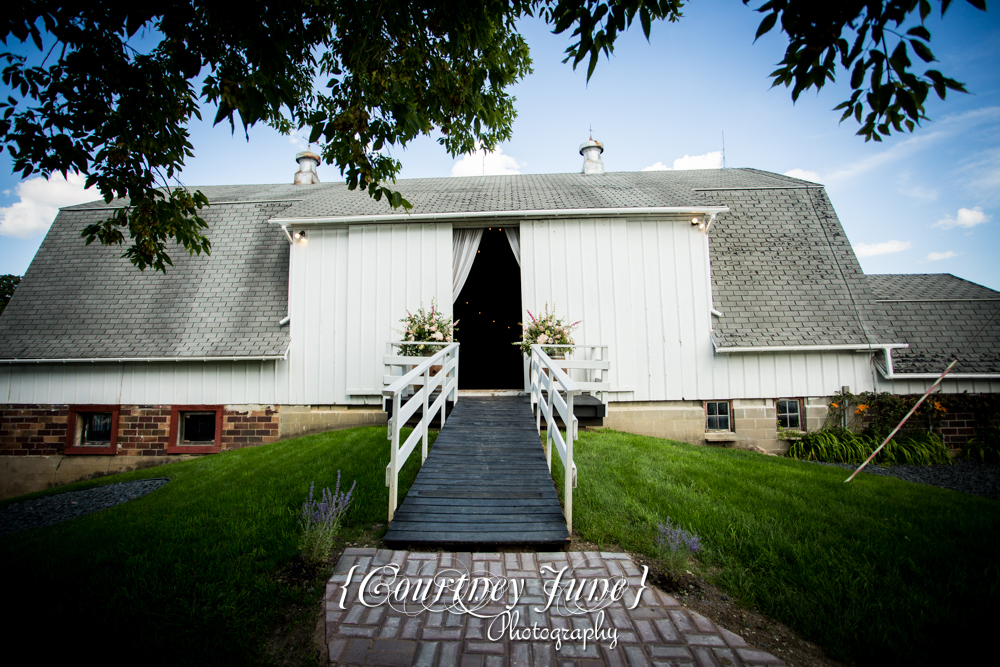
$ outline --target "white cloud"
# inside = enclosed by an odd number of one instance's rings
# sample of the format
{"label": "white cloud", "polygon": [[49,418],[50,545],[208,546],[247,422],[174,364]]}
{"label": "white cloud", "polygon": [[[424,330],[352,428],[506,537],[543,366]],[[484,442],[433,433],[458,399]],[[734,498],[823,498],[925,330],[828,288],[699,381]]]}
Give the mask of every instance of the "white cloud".
{"label": "white cloud", "polygon": [[47,230],[61,207],[84,203],[101,198],[96,188],[84,189],[85,177],[71,172],[66,179],[61,174],[55,173],[47,179],[40,177],[30,178],[18,184],[15,189],[20,200],[7,207],[0,208],[0,235],[25,238]]}
{"label": "white cloud", "polygon": [[950,132],[940,130],[910,137],[895,144],[889,148],[853,163],[826,176],[827,184],[848,180],[873,170],[884,167],[889,164],[907,157],[929,145],[948,136]]}
{"label": "white cloud", "polygon": [[796,168],[785,172],[784,175],[800,179],[818,183],[820,182],[820,177],[817,172],[804,170],[802,169]]}
{"label": "white cloud", "polygon": [[500,175],[520,174],[520,169],[524,164],[519,164],[513,156],[503,154],[503,150],[499,147],[494,151],[486,153],[481,147],[474,153],[465,155],[453,165],[451,173],[452,177],[463,176]]}
{"label": "white cloud", "polygon": [[944,252],[931,252],[924,258],[924,262],[932,261],[936,261],[953,258],[960,254],[953,251],[946,251]]}
{"label": "white cloud", "polygon": [[966,174],[965,188],[978,198],[992,201],[996,201],[1000,192],[1000,148],[993,147],[979,152],[970,157],[960,171]]}
{"label": "white cloud", "polygon": [[910,241],[889,240],[885,242],[872,244],[859,243],[853,246],[858,257],[868,257],[894,253],[903,251],[911,248],[912,244]]}
{"label": "white cloud", "polygon": [[991,219],[992,216],[985,214],[980,206],[972,209],[964,208],[960,208],[956,217],[946,215],[931,226],[944,229],[951,229],[955,227],[971,228],[984,223]]}
{"label": "white cloud", "polygon": [[851,179],[873,170],[885,167],[889,164],[903,159],[957,133],[967,132],[977,125],[984,123],[993,123],[1000,119],[1000,106],[991,106],[958,114],[945,116],[933,124],[935,130],[913,135],[887,148],[825,176],[827,185]]}
{"label": "white cloud", "polygon": [[713,169],[722,168],[722,151],[716,151],[701,155],[686,155],[680,158],[674,159],[672,168],[665,165],[659,161],[654,164],[642,169],[642,171],[682,170],[703,169]]}
{"label": "white cloud", "polygon": [[309,149],[311,146],[308,142],[308,134],[305,128],[300,128],[287,135],[288,141],[295,147],[302,151]]}
{"label": "white cloud", "polygon": [[687,155],[681,158],[675,159],[673,163],[673,169],[678,170],[703,169],[709,169],[722,168],[722,150],[700,155],[693,156]]}

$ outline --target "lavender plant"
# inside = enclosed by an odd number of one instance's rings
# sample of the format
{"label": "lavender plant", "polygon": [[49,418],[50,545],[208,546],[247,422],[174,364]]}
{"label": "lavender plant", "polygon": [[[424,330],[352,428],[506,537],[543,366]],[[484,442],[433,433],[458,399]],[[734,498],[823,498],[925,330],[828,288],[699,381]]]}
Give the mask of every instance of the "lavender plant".
{"label": "lavender plant", "polygon": [[341,473],[339,469],[335,489],[331,494],[329,488],[323,488],[320,501],[314,500],[314,490],[315,482],[311,483],[308,498],[304,503],[300,520],[302,531],[299,546],[304,560],[313,563],[319,563],[327,558],[332,548],[342,519],[350,504],[356,480],[348,492],[342,493],[340,489]]}
{"label": "lavender plant", "polygon": [[656,539],[656,543],[664,560],[666,560],[673,569],[679,570],[685,568],[691,555],[702,550],[701,538],[695,533],[690,532],[676,525],[667,517],[665,522],[658,524],[658,535]]}

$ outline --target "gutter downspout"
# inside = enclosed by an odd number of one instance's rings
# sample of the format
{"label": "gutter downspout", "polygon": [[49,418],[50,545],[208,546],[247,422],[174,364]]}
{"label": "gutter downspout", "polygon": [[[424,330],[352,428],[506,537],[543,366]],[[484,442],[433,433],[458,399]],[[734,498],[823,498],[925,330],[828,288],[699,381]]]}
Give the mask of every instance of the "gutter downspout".
{"label": "gutter downspout", "polygon": [[[877,367],[884,379],[891,380],[921,380],[938,379],[941,374],[933,373],[895,373],[892,360],[891,349],[885,349],[886,364],[886,368],[882,368],[879,364],[875,363]],[[994,373],[949,373],[947,377],[953,379],[970,379],[991,380],[1000,379],[1000,374]]]}
{"label": "gutter downspout", "polygon": [[721,354],[756,353],[810,352],[841,351],[870,352],[881,349],[898,349],[909,348],[907,343],[898,344],[879,344],[875,345],[859,344],[831,345],[804,345],[782,346],[733,347],[716,346],[715,352]]}
{"label": "gutter downspout", "polygon": [[274,218],[268,221],[283,227],[288,224],[301,225],[347,224],[376,223],[380,222],[391,223],[427,221],[487,220],[580,217],[624,217],[640,215],[710,215],[710,223],[717,214],[729,211],[727,206],[692,206],[690,207],[643,207],[621,208],[563,209],[499,211],[387,214],[343,216],[326,216],[310,218]]}

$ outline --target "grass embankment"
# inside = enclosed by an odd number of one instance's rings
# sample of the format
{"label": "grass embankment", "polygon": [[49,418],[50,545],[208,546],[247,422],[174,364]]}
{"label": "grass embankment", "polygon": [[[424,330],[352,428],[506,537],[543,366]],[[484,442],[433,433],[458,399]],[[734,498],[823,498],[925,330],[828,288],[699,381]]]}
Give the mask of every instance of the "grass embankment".
{"label": "grass embankment", "polygon": [[[388,491],[384,485],[384,469],[390,459],[385,427],[368,427],[309,436],[67,486],[53,491],[73,490],[106,483],[167,476],[171,483],[140,499],[58,525],[5,536],[0,545],[0,562],[6,575],[3,599],[9,621],[4,628],[9,653],[18,645],[27,647],[27,655],[49,655],[61,645],[74,655],[131,656],[141,664],[253,664],[261,659],[261,648],[280,610],[292,602],[316,601],[322,591],[291,591],[275,582],[276,573],[298,553],[298,517],[312,481],[318,489],[335,486],[338,469],[342,471],[342,491],[358,480],[342,535],[370,528],[373,523],[386,521]],[[400,476],[401,498],[417,473],[420,452],[414,452]]]}
{"label": "grass embankment", "polygon": [[[698,556],[715,574],[715,582],[746,605],[756,607],[824,647],[831,656],[864,664],[949,664],[993,635],[1000,580],[1000,502],[880,476],[862,475],[847,485],[844,469],[732,450],[697,446],[609,431],[582,433],[573,453],[578,469],[578,488],[573,491],[574,529],[584,540],[614,544],[655,557],[656,525],[667,517],[698,533],[708,548]],[[561,494],[562,471],[557,454],[553,459],[553,475]]]}

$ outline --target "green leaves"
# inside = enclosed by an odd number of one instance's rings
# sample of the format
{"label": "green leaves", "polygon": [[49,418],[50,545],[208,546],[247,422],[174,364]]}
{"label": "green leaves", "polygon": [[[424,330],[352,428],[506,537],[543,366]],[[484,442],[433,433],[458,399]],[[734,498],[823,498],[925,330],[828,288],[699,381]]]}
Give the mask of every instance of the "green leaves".
{"label": "green leaves", "polygon": [[682,17],[683,0],[610,0],[606,3],[595,0],[550,0],[546,2],[535,2],[531,5],[545,4],[543,15],[546,21],[554,26],[553,32],[559,34],[576,25],[572,36],[579,40],[566,49],[567,56],[562,62],[572,61],[574,70],[584,59],[589,57],[587,80],[591,78],[601,53],[609,57],[618,34],[629,28],[638,12],[644,34],[648,40],[653,19],[666,19],[673,22]]}
{"label": "green leaves", "polygon": [[[780,21],[781,29],[789,36],[789,44],[778,69],[771,73],[774,87],[780,84],[792,88],[792,101],[809,88],[821,89],[826,81],[835,81],[836,68],[835,59],[839,54],[840,66],[850,71],[851,97],[833,109],[843,111],[841,121],[853,116],[861,126],[857,134],[878,142],[893,131],[911,131],[925,118],[924,103],[931,88],[943,100],[947,89],[965,91],[964,85],[930,69],[921,77],[911,72],[910,49],[922,61],[928,63],[936,60],[929,46],[931,35],[924,25],[913,26],[902,35],[898,31],[914,12],[918,10],[921,23],[931,12],[930,0],[879,0],[863,3],[817,3],[810,0],[770,0],[755,10],[765,15],[757,31],[757,38],[770,31]],[[854,32],[854,44],[849,50],[842,34]],[[973,6],[985,12],[985,1],[967,0]],[[941,0],[941,14],[946,11],[951,0]]]}
{"label": "green leaves", "polygon": [[[0,150],[8,150],[20,175],[81,172],[108,202],[121,197],[132,203],[83,233],[88,242],[131,244],[124,254],[138,267],[166,271],[172,244],[194,254],[211,251],[198,210],[204,203],[198,194],[176,189],[176,180],[193,151],[186,127],[202,102],[216,106],[215,124],[228,122],[232,131],[263,122],[285,133],[307,126],[325,161],[339,168],[348,185],[394,208],[411,206],[392,186],[401,166],[391,153],[419,135],[440,130],[440,142],[453,157],[509,140],[516,109],[507,89],[532,70],[527,44],[515,28],[517,18],[538,13],[558,34],[570,30],[575,41],[565,52],[574,69],[586,59],[589,81],[601,55],[610,56],[615,40],[637,17],[648,40],[654,19],[680,20],[683,0],[509,0],[367,3],[348,0],[245,0],[237,13],[221,0],[140,7],[110,3],[63,4],[45,0],[3,8],[3,38],[52,48],[41,65],[31,66],[23,55],[0,53],[3,80],[13,93],[0,104]],[[790,39],[784,58],[771,76],[774,85],[790,86],[792,98],[835,79],[838,64],[850,73],[851,97],[836,107],[844,121],[853,115],[867,141],[877,140],[893,131],[912,130],[924,117],[924,101],[931,90],[943,99],[948,90],[965,92],[964,85],[934,70],[913,74],[911,52],[924,63],[935,62],[923,24],[898,32],[915,11],[922,21],[931,12],[931,0],[873,0],[862,3],[818,3],[811,0],[770,0],[756,9],[763,14],[755,39],[779,27]],[[146,34],[141,53],[129,39]],[[983,0],[967,0],[972,6],[985,11]],[[951,2],[940,0],[942,15]]]}
{"label": "green leaves", "polygon": [[190,193],[180,187],[166,194],[161,190],[153,190],[150,197],[137,200],[133,198],[130,206],[116,209],[110,217],[98,223],[89,225],[80,233],[87,245],[98,239],[103,245],[122,244],[125,238],[123,230],[127,230],[134,243],[122,254],[141,270],[151,266],[156,270],[166,272],[166,266],[173,264],[166,251],[168,239],[173,239],[191,254],[210,254],[211,242],[202,233],[209,225],[197,214],[201,208],[209,205],[207,198],[200,192]]}

